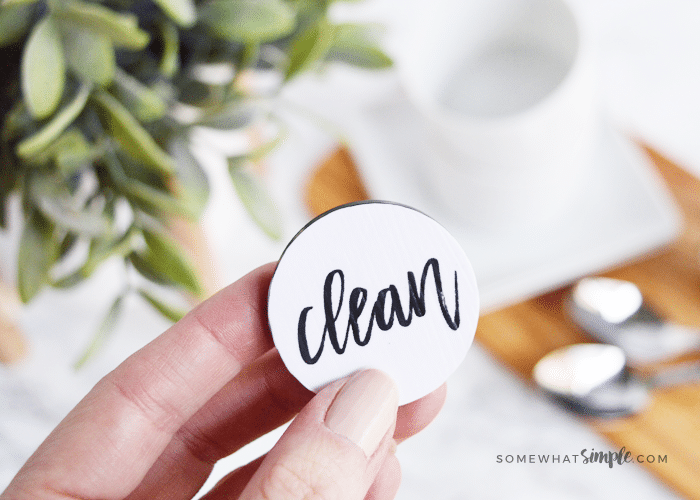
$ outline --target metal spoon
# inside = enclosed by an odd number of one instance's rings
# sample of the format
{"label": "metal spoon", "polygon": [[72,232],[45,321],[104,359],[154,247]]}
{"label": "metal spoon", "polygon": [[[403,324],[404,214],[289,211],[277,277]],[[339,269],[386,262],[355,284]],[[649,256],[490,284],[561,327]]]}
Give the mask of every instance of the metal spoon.
{"label": "metal spoon", "polygon": [[700,363],[683,364],[646,378],[635,376],[627,369],[625,354],[619,347],[605,344],[575,344],[552,351],[537,362],[533,370],[533,378],[539,387],[568,409],[578,414],[601,418],[612,418],[630,415],[640,411],[650,402],[650,390],[659,387],[668,387],[680,384],[700,381]]}
{"label": "metal spoon", "polygon": [[576,283],[566,304],[567,311],[574,321],[596,339],[602,342],[619,346],[624,352],[629,362],[634,365],[641,365],[668,360],[685,353],[700,349],[700,331],[665,321],[658,316],[645,305],[641,292],[634,284],[621,280],[599,277],[583,278]]}

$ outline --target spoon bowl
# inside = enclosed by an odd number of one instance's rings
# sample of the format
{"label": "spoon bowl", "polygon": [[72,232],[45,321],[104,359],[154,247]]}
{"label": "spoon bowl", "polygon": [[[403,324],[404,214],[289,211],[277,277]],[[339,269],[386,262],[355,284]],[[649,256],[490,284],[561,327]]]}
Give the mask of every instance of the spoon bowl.
{"label": "spoon bowl", "polygon": [[626,356],[620,347],[606,344],[574,344],[552,351],[539,360],[533,369],[533,378],[537,385],[561,405],[580,415],[601,418],[613,418],[631,415],[642,411],[651,400],[650,391],[654,388],[667,387],[700,382],[700,363],[694,362],[679,364],[644,378],[632,374],[626,363]]}
{"label": "spoon bowl", "polygon": [[568,314],[574,321],[598,341],[620,347],[632,365],[639,366],[665,361],[689,352],[700,349],[700,332],[684,326],[664,321],[646,305],[639,289],[632,283],[622,280],[600,277],[589,277],[578,281],[572,289],[570,297],[565,306]]}
{"label": "spoon bowl", "polygon": [[626,367],[626,356],[620,347],[604,344],[576,344],[553,351],[542,358],[533,368],[533,377],[538,386],[558,402],[575,413],[587,416],[609,418],[625,416],[641,411],[649,402],[649,392],[645,384],[631,375]]}

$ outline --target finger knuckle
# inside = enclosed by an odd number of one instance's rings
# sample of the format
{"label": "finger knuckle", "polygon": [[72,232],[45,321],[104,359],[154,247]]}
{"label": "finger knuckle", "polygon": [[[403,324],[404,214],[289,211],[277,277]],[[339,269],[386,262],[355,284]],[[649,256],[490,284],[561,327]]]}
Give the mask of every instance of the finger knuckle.
{"label": "finger knuckle", "polygon": [[319,485],[309,467],[297,466],[293,466],[283,463],[276,463],[270,469],[265,479],[261,485],[261,498],[264,500],[334,500],[335,496],[329,496],[329,489]]}

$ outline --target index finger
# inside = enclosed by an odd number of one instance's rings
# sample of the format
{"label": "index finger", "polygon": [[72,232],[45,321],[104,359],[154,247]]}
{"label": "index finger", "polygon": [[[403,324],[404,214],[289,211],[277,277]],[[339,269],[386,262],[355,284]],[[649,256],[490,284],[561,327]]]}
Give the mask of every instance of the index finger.
{"label": "index finger", "polygon": [[134,489],[166,447],[175,432],[202,406],[246,365],[273,347],[266,316],[267,293],[275,265],[270,263],[257,269],[202,303],[155,340],[133,355],[98,383],[58,426],[24,466],[6,492],[19,491],[35,496],[39,493],[76,498],[122,498]]}

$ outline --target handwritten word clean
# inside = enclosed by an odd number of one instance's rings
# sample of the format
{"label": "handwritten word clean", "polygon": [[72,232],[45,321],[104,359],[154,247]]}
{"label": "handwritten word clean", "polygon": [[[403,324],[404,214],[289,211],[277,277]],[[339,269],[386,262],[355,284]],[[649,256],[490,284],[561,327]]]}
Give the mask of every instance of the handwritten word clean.
{"label": "handwritten word clean", "polygon": [[[451,317],[444,298],[438,260],[430,257],[423,268],[419,291],[413,271],[407,272],[409,295],[408,313],[403,309],[397,287],[392,284],[380,291],[372,307],[368,328],[363,337],[358,324],[358,319],[362,313],[367,302],[368,290],[358,286],[351,291],[348,303],[349,313],[347,325],[343,338],[339,337],[336,322],[343,306],[345,279],[343,271],[339,269],[329,272],[324,282],[323,293],[325,324],[320,343],[314,354],[311,354],[307,339],[306,328],[307,317],[313,306],[305,307],[300,313],[298,325],[298,341],[300,354],[305,363],[314,364],[321,358],[327,337],[333,349],[338,354],[343,354],[347,346],[351,330],[354,342],[359,346],[366,346],[370,341],[374,324],[383,332],[392,328],[395,320],[402,328],[411,325],[413,316],[422,317],[426,314],[426,301],[425,291],[428,274],[431,269],[436,293],[444,321],[451,330],[458,330],[460,323],[457,271],[454,275],[455,311]],[[338,279],[340,286],[340,293],[336,304],[333,303],[332,293],[333,283]],[[385,313],[387,300],[391,301],[387,318]]]}

